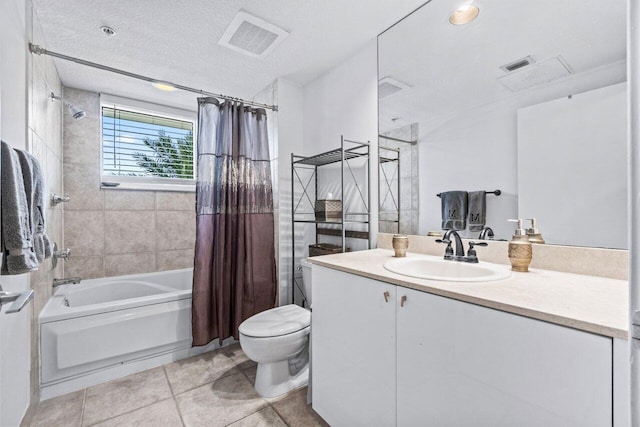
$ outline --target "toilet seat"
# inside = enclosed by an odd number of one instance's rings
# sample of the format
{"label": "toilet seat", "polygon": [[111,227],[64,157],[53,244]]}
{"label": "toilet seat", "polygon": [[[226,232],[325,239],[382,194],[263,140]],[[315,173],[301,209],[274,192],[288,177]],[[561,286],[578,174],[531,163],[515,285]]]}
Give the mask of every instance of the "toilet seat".
{"label": "toilet seat", "polygon": [[281,336],[291,334],[297,332],[310,326],[310,320],[311,316],[309,311],[294,304],[278,307],[261,312],[251,317],[240,324],[239,328],[239,332],[243,335],[250,337],[263,338]]}

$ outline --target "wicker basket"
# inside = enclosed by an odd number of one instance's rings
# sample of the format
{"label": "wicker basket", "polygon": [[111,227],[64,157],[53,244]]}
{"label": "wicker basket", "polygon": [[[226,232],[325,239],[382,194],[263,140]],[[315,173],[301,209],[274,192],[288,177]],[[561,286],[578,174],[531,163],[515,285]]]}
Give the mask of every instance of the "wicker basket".
{"label": "wicker basket", "polygon": [[328,219],[335,219],[342,218],[342,201],[333,199],[321,199],[315,201],[315,214],[316,220],[322,221]]}
{"label": "wicker basket", "polygon": [[[309,245],[309,257],[341,253],[342,251],[342,246],[338,245],[323,243],[315,244]],[[350,251],[349,247],[346,247],[346,252]]]}

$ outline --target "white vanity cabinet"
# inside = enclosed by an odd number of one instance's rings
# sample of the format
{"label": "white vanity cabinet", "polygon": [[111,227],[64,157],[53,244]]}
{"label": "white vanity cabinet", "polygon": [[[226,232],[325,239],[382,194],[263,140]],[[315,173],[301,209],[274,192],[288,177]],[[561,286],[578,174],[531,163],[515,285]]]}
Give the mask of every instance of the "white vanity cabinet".
{"label": "white vanity cabinet", "polygon": [[[363,425],[432,426],[612,426],[612,339],[585,332],[422,292],[314,265],[313,269],[312,366],[313,408],[334,427]],[[389,292],[389,303],[385,302],[383,292]]]}
{"label": "white vanity cabinet", "polygon": [[523,426],[565,427],[610,426],[612,418],[612,339],[605,337],[410,289],[397,287],[398,298],[406,297],[403,307],[397,306],[396,328],[397,340],[397,426]]}
{"label": "white vanity cabinet", "polygon": [[311,334],[313,407],[332,427],[347,426],[380,427],[396,425],[396,371],[395,324],[396,286],[354,275],[313,265],[312,281],[322,286],[312,286],[312,330]]}

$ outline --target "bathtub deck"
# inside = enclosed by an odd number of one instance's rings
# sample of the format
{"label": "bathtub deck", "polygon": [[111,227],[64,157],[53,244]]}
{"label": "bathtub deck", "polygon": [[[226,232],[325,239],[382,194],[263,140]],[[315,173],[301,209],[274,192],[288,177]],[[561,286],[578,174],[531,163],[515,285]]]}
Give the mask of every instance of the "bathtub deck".
{"label": "bathtub deck", "polygon": [[256,365],[244,355],[237,343],[220,349],[125,377],[41,402],[30,425],[35,426],[63,425],[68,426],[114,425],[151,426],[184,426],[199,425],[224,426],[324,426],[328,425],[306,404],[306,387],[274,399],[262,399],[253,388]]}

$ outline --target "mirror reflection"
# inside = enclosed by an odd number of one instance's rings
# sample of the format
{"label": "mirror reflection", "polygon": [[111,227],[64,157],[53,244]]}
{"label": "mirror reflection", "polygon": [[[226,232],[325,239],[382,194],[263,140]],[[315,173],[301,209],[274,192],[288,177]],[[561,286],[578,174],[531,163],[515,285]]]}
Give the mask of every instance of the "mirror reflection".
{"label": "mirror reflection", "polygon": [[432,0],[379,36],[379,173],[380,231],[419,234],[441,231],[447,219],[438,194],[454,191],[472,192],[501,190],[499,197],[489,192],[484,200],[486,215],[480,228],[476,222],[470,231],[467,216],[461,235],[477,239],[484,228],[491,227],[495,239],[510,239],[514,229],[508,218],[537,218],[537,227],[548,244],[626,248],[627,199],[626,171],[626,1],[575,0],[526,2],[501,0],[472,2],[479,12],[470,22],[454,25],[456,7],[449,1]]}

